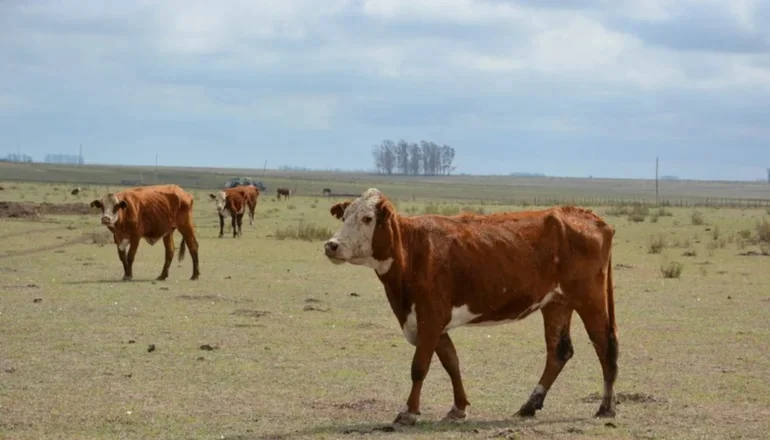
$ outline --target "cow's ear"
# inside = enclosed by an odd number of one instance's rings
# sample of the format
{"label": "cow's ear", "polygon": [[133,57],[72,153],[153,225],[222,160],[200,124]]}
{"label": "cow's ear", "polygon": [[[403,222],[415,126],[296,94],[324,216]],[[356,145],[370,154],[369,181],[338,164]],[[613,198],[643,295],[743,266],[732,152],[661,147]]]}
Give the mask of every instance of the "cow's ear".
{"label": "cow's ear", "polygon": [[394,216],[396,212],[395,207],[391,204],[389,200],[383,198],[376,204],[376,209],[378,225],[380,225]]}
{"label": "cow's ear", "polygon": [[330,210],[331,215],[341,220],[347,207],[349,206],[351,202],[347,201],[345,202],[338,203],[332,206]]}
{"label": "cow's ear", "polygon": [[103,206],[100,200],[94,200],[90,203],[90,207],[93,208],[97,208],[102,209]]}
{"label": "cow's ear", "polygon": [[216,197],[216,195],[212,193],[210,194],[209,195],[212,200],[214,200]]}
{"label": "cow's ear", "polygon": [[121,209],[125,209],[128,206],[126,201],[125,200],[121,200],[116,206]]}

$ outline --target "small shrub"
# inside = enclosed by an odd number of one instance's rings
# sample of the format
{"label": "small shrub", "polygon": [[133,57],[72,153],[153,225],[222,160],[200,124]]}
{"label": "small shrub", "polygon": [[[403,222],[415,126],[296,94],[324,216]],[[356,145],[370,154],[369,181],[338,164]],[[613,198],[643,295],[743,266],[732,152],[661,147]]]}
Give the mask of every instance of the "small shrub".
{"label": "small shrub", "polygon": [[610,208],[606,210],[605,215],[608,216],[618,217],[626,215],[629,215],[629,211],[628,207],[624,205],[619,205],[621,206],[615,206]]}
{"label": "small shrub", "polygon": [[292,210],[296,209],[296,205],[295,205],[291,203],[290,203],[288,204],[287,204],[286,208],[290,210]]}
{"label": "small shrub", "polygon": [[318,226],[314,223],[301,220],[294,226],[287,226],[277,229],[274,234],[274,237],[279,240],[292,239],[311,241],[320,241],[328,239],[333,233],[329,228]]}
{"label": "small shrub", "polygon": [[669,217],[673,216],[673,213],[670,211],[662,207],[655,212],[655,214],[656,216],[661,217]]}
{"label": "small shrub", "polygon": [[647,218],[643,215],[636,213],[632,213],[628,215],[628,220],[632,222],[642,222]]}
{"label": "small shrub", "polygon": [[770,222],[768,222],[766,218],[761,221],[757,221],[756,228],[756,232],[758,240],[762,242],[770,243]]}
{"label": "small shrub", "polygon": [[660,269],[662,274],[664,278],[674,279],[675,277],[676,279],[680,278],[683,271],[683,264],[676,261],[672,261],[668,263],[661,265]]}
{"label": "small shrub", "polygon": [[315,203],[313,203],[309,206],[313,209],[317,208],[317,204]]}
{"label": "small shrub", "polygon": [[469,212],[478,214],[482,215],[485,214],[485,210],[482,206],[476,208],[468,206],[469,207],[465,207],[461,210],[464,212]]}
{"label": "small shrub", "polygon": [[760,246],[760,252],[765,256],[770,256],[770,244],[762,243]]}
{"label": "small shrub", "polygon": [[718,226],[715,226],[712,230],[712,237],[714,240],[718,240],[720,237],[720,230]]}
{"label": "small shrub", "polygon": [[653,223],[658,223],[659,217],[657,214],[654,213],[650,215],[650,222]]}
{"label": "small shrub", "polygon": [[648,245],[648,253],[653,254],[657,254],[661,252],[666,247],[666,243],[664,235],[658,235],[656,236],[651,236]]}
{"label": "small shrub", "polygon": [[93,244],[105,245],[109,244],[114,243],[113,234],[107,230],[95,230],[87,233],[84,233],[86,242]]}
{"label": "small shrub", "polygon": [[694,210],[691,216],[691,224],[694,225],[704,225],[705,223],[705,219],[702,213],[701,212],[696,210],[695,212]]}
{"label": "small shrub", "polygon": [[682,255],[686,257],[696,257],[697,255],[697,251],[693,249],[692,250],[688,250],[683,253]]}
{"label": "small shrub", "polygon": [[441,215],[448,216],[456,215],[460,213],[460,209],[458,206],[452,205],[446,205],[448,206],[443,206],[440,211]]}
{"label": "small shrub", "polygon": [[741,239],[745,240],[749,240],[750,239],[752,234],[750,230],[748,229],[749,228],[745,229],[738,231],[738,235]]}

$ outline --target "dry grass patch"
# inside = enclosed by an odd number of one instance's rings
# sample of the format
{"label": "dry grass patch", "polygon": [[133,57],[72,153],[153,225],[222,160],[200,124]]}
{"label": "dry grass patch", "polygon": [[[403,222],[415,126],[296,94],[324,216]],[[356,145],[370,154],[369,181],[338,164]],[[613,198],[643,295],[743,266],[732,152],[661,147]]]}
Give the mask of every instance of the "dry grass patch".
{"label": "dry grass patch", "polygon": [[333,232],[327,227],[319,226],[314,223],[303,220],[299,220],[296,225],[282,227],[277,229],[274,234],[274,237],[279,240],[292,239],[311,241],[321,241],[326,240],[332,236]]}

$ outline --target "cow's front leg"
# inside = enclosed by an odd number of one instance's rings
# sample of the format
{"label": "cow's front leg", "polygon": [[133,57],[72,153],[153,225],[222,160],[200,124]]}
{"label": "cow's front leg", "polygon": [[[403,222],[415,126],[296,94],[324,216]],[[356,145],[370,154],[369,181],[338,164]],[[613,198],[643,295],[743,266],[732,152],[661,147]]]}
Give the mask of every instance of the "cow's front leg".
{"label": "cow's front leg", "polygon": [[124,277],[123,278],[124,281],[131,280],[132,278],[132,270],[133,264],[138,247],[140,239],[139,235],[131,238],[126,260],[127,260]]}
{"label": "cow's front leg", "polygon": [[237,216],[238,234],[240,236],[242,236],[242,221],[244,214],[240,214]]}
{"label": "cow's front leg", "polygon": [[233,238],[236,238],[237,236],[237,218],[236,220],[237,215],[233,213],[232,215],[231,213],[231,224],[233,232]]}
{"label": "cow's front leg", "polygon": [[442,365],[450,377],[453,389],[454,401],[453,406],[441,422],[453,422],[464,421],[467,416],[466,409],[469,404],[464,388],[460,372],[459,359],[454,345],[451,339],[447,333],[443,333],[440,337],[436,349],[436,353]]}
{"label": "cow's front leg", "polygon": [[126,251],[125,249],[121,249],[121,245],[117,245],[117,251],[118,255],[123,267],[124,271],[124,276],[128,274],[128,267],[127,262]]}
{"label": "cow's front leg", "polygon": [[407,402],[407,406],[406,410],[399,413],[393,422],[394,424],[403,425],[414,425],[420,413],[420,399],[421,389],[425,378],[428,372],[433,354],[436,349],[441,333],[441,329],[433,325],[431,321],[423,321],[419,327],[417,337],[417,342],[411,368],[412,387]]}
{"label": "cow's front leg", "polygon": [[224,223],[224,217],[220,212],[219,217],[220,230],[218,238],[222,238],[223,237]]}

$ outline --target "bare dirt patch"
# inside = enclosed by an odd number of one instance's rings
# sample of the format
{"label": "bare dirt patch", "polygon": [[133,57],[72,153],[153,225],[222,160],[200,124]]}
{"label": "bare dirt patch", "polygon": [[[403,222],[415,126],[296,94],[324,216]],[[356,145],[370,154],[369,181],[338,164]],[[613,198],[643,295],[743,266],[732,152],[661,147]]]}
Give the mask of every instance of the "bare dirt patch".
{"label": "bare dirt patch", "polygon": [[239,316],[257,318],[262,317],[268,314],[270,312],[265,311],[245,309],[237,309],[232,312],[232,315]]}
{"label": "bare dirt patch", "polygon": [[12,218],[35,219],[45,215],[87,215],[93,212],[89,205],[84,203],[65,203],[61,204],[45,203],[27,203],[0,201],[0,218]]}

